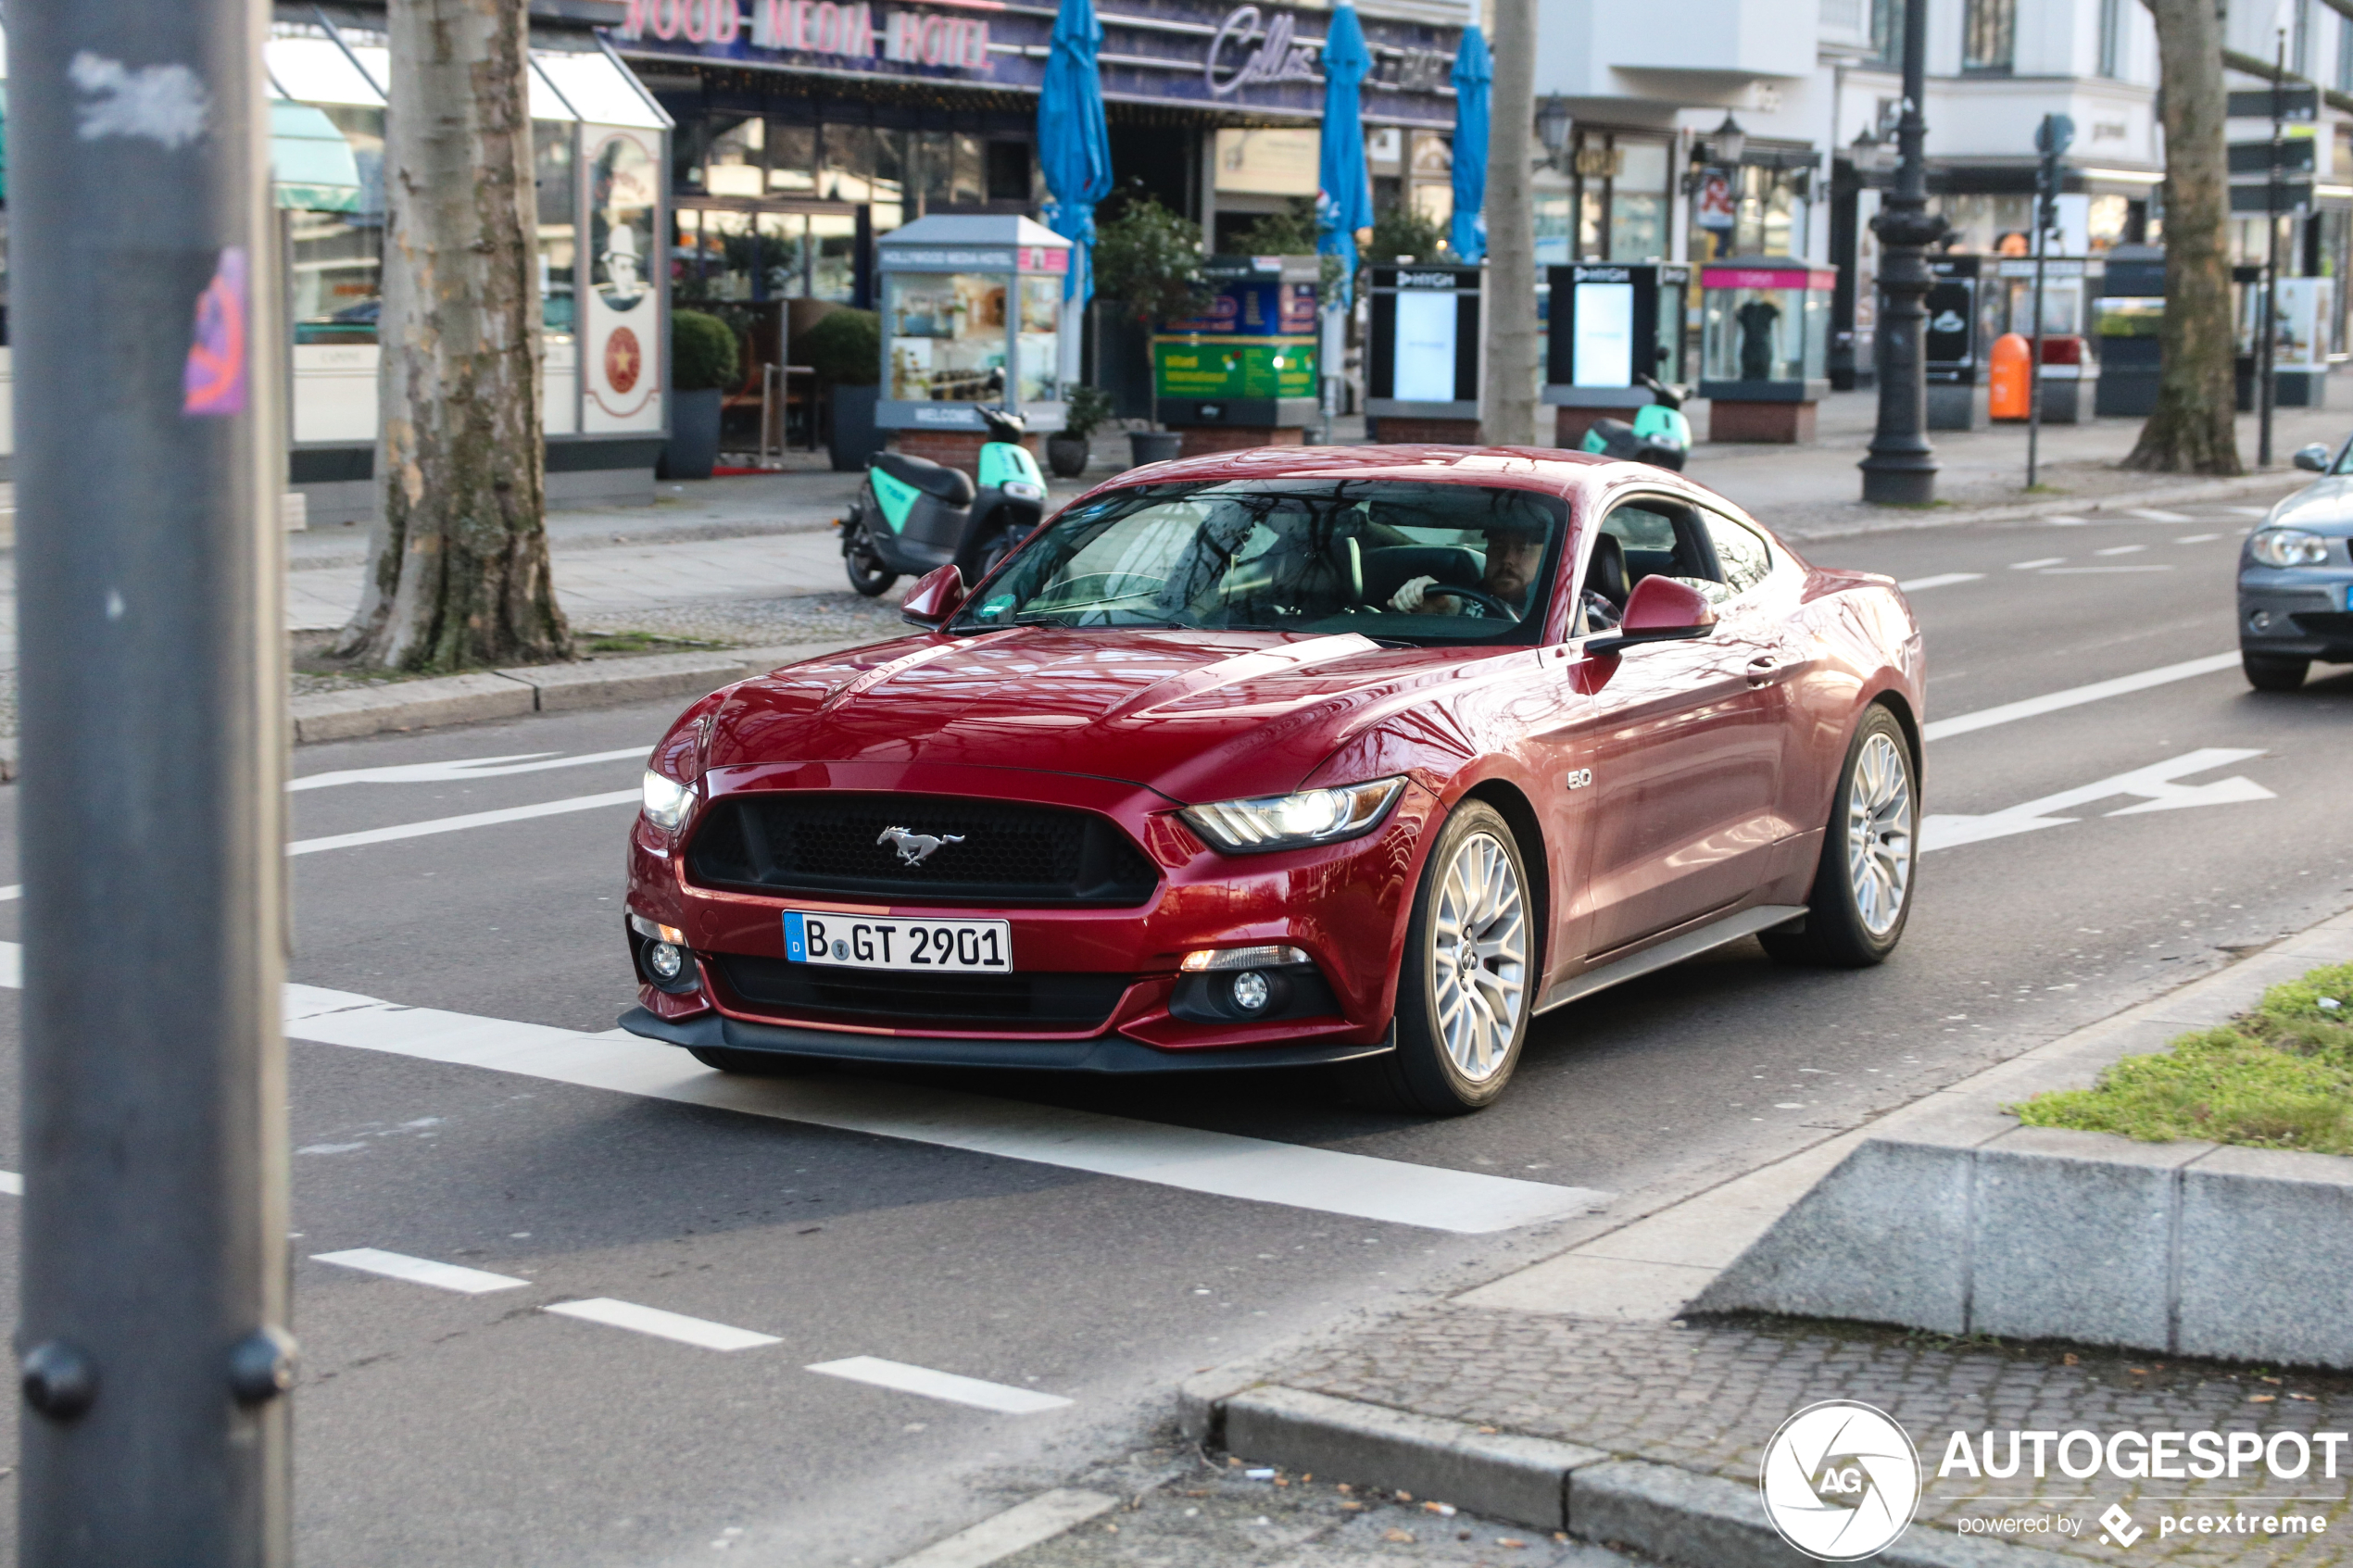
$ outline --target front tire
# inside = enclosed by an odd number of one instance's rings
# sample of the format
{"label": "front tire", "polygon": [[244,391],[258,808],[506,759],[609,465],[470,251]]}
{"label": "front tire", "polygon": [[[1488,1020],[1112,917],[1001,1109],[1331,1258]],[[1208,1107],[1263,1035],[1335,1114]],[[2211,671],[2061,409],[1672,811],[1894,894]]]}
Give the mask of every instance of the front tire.
{"label": "front tire", "polygon": [[883,559],[862,521],[852,525],[854,531],[845,543],[844,555],[846,571],[850,585],[861,596],[879,597],[897,582],[899,574],[891,570]]}
{"label": "front tire", "polygon": [[1533,1003],[1535,935],[1530,883],[1516,836],[1499,812],[1473,800],[1457,808],[1441,827],[1423,870],[1406,932],[1397,1001],[1394,1052],[1373,1060],[1372,1094],[1392,1109],[1438,1116],[1459,1115],[1480,1110],[1499,1098],[1520,1060]]}
{"label": "front tire", "polygon": [[2242,651],[2243,671],[2250,686],[2255,690],[2272,693],[2290,693],[2297,691],[2303,686],[2309,670],[2310,659],[2258,654]]}
{"label": "front tire", "polygon": [[1868,967],[1883,961],[1898,944],[1908,918],[1918,849],[1919,790],[1912,752],[1901,725],[1886,707],[1875,704],[1858,726],[1839,776],[1807,912],[1799,929],[1779,928],[1759,935],[1768,954],[1781,962],[1851,968]]}

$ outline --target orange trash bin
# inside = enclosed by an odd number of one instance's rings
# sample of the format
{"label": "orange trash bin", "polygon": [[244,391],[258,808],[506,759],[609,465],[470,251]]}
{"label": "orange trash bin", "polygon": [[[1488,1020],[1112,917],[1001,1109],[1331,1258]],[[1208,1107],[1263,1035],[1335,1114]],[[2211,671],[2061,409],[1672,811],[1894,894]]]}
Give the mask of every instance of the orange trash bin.
{"label": "orange trash bin", "polygon": [[1989,358],[1989,420],[1995,421],[2025,421],[2030,418],[2032,389],[2030,375],[2031,344],[2024,335],[2010,332],[1994,340]]}

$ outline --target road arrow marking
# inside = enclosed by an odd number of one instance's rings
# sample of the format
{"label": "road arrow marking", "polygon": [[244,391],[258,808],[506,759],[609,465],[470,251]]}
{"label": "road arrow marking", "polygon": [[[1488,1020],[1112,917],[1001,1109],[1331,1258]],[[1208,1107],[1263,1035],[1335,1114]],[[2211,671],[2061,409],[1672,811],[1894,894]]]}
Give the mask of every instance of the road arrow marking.
{"label": "road arrow marking", "polygon": [[1921,822],[1921,853],[2068,824],[2082,818],[2057,814],[2120,796],[2141,797],[2140,802],[2101,814],[2114,816],[2275,798],[2275,793],[2239,774],[2204,785],[2175,783],[2180,777],[2264,755],[2260,750],[2208,748],[1984,815],[1931,814]]}

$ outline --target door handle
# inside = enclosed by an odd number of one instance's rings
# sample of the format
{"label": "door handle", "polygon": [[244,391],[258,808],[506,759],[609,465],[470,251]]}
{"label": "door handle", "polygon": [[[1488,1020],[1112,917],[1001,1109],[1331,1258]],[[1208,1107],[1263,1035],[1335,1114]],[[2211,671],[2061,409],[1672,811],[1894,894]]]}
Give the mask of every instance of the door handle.
{"label": "door handle", "polygon": [[1761,656],[1749,661],[1746,668],[1746,676],[1750,686],[1761,686],[1776,680],[1780,669],[1780,660],[1773,656]]}

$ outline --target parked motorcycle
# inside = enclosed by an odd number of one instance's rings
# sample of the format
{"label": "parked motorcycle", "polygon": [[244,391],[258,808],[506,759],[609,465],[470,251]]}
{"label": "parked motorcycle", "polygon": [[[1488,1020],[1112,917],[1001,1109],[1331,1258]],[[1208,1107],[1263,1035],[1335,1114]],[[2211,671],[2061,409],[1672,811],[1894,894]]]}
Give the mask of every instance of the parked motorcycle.
{"label": "parked motorcycle", "polygon": [[1654,403],[1638,410],[1632,423],[1606,418],[1594,420],[1584,435],[1580,450],[1615,458],[1645,462],[1679,471],[1682,470],[1692,445],[1691,427],[1681,408],[1685,389],[1668,386],[1646,372],[1638,372],[1634,380],[1652,393]]}
{"label": "parked motorcycle", "polygon": [[921,576],[950,563],[958,566],[966,583],[976,583],[1041,521],[1047,494],[1043,475],[1031,453],[1020,443],[1026,422],[1019,413],[996,406],[978,406],[990,438],[979,450],[978,484],[963,471],[908,454],[882,451],[869,459],[865,482],[841,524],[841,548],[849,583],[860,595],[872,597],[887,592],[901,575]]}

